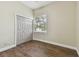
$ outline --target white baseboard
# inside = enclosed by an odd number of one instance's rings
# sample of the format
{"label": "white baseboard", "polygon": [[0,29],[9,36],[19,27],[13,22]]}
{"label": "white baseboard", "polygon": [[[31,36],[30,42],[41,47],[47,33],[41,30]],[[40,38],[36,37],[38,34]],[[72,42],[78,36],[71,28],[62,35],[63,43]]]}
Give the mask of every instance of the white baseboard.
{"label": "white baseboard", "polygon": [[76,50],[79,57],[79,51],[76,47]]}
{"label": "white baseboard", "polygon": [[16,47],[16,45],[10,45],[12,46],[7,46],[3,48],[0,49],[0,53],[1,52],[5,51],[14,47]]}
{"label": "white baseboard", "polygon": [[66,47],[67,48],[76,50],[76,51],[79,56],[79,50],[75,47],[74,47],[67,45],[62,44],[50,41],[48,41],[40,39],[32,39],[35,40],[40,41],[52,44],[57,45],[62,47]]}
{"label": "white baseboard", "polygon": [[50,41],[48,41],[40,39],[33,39],[36,40],[48,43],[56,45],[63,47],[65,47],[71,49],[75,49],[76,51],[76,48],[74,47],[62,44]]}

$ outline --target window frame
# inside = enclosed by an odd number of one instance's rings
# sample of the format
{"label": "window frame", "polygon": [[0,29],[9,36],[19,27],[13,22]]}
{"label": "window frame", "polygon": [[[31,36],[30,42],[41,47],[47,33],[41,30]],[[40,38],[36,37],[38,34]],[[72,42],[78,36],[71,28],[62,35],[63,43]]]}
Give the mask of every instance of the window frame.
{"label": "window frame", "polygon": [[[45,14],[43,14],[43,15],[35,17],[33,23],[33,32],[35,32],[46,33],[48,29],[48,16]],[[44,31],[36,31],[34,27],[35,23],[34,25],[34,22],[36,18],[41,18],[42,17],[46,18],[46,23],[44,23],[44,26],[46,24],[46,30]]]}

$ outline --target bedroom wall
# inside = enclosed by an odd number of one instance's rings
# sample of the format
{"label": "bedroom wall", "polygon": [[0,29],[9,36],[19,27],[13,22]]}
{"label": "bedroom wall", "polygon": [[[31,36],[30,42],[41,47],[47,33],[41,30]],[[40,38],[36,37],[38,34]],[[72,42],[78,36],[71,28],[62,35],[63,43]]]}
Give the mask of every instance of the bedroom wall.
{"label": "bedroom wall", "polygon": [[78,55],[79,53],[79,2],[77,2],[76,8],[77,6],[76,11],[76,18],[77,16],[76,21],[76,35],[77,43]]}
{"label": "bedroom wall", "polygon": [[15,44],[14,33],[15,35],[14,31],[15,27],[13,26],[15,25],[14,22],[15,18],[15,14],[19,14],[23,15],[27,17],[33,18],[32,11],[33,10],[24,5],[20,2],[15,2],[11,1],[13,2],[8,1],[2,2],[0,0],[0,49],[3,48],[5,48],[6,46],[6,48],[10,46]]}
{"label": "bedroom wall", "polygon": [[74,47],[76,46],[76,42],[75,29],[75,24],[76,20],[75,22],[76,16],[76,2],[69,2],[65,1],[67,2],[54,2],[51,4],[38,9],[34,10],[34,15],[37,16],[44,14],[47,14],[48,16],[48,28],[47,33],[34,33],[34,39],[37,40],[41,40],[50,42],[54,42],[66,45]]}

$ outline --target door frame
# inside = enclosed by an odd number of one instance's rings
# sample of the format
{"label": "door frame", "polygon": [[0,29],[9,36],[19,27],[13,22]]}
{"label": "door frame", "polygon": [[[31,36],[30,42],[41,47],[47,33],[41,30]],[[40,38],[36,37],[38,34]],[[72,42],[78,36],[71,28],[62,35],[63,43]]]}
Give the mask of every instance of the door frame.
{"label": "door frame", "polygon": [[33,18],[31,17],[27,17],[22,14],[17,14],[19,13],[15,14],[14,26],[14,38],[15,46],[17,46],[16,41],[17,43],[17,15],[22,16],[28,19],[32,20],[32,38],[33,36]]}

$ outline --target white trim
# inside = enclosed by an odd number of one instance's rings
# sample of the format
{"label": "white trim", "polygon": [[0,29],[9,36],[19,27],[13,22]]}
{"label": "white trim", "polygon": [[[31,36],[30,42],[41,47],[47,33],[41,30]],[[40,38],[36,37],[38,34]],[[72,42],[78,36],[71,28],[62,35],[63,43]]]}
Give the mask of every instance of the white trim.
{"label": "white trim", "polygon": [[79,57],[79,51],[76,47],[76,51]]}
{"label": "white trim", "polygon": [[10,45],[12,46],[8,46],[0,49],[0,53],[1,52],[5,51],[14,47],[16,47],[16,45]]}
{"label": "white trim", "polygon": [[15,13],[15,15],[14,26],[14,33],[15,45],[18,45],[16,44],[17,36],[17,18]]}
{"label": "white trim", "polygon": [[15,16],[17,15],[22,16],[31,20],[33,20],[33,18],[31,17],[26,17],[25,15],[18,13],[16,13]]}
{"label": "white trim", "polygon": [[34,37],[34,40],[36,40],[48,43],[56,45],[63,47],[66,47],[67,48],[76,50],[77,48],[71,46],[58,43],[50,41],[48,41],[40,39],[35,39]]}
{"label": "white trim", "polygon": [[41,33],[47,33],[47,31],[34,31],[32,32]]}

